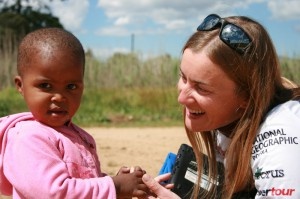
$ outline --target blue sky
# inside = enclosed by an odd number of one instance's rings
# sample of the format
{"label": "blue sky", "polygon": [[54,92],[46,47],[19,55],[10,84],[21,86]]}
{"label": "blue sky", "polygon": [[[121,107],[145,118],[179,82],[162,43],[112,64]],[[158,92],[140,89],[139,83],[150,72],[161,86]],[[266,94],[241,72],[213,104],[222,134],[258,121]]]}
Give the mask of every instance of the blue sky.
{"label": "blue sky", "polygon": [[[300,0],[188,0],[84,0],[67,0],[62,2],[57,0],[51,3],[52,10],[54,15],[58,16],[64,27],[76,35],[81,41],[85,48],[91,49],[96,56],[100,58],[106,58],[116,52],[130,52],[133,45],[135,52],[145,58],[162,54],[167,53],[175,57],[180,57],[181,52],[181,48],[188,37],[194,32],[196,28],[207,15],[211,13],[215,13],[221,16],[238,15],[246,15],[258,21],[264,25],[268,31],[276,47],[278,54],[283,55],[288,55],[294,57],[300,55]],[[134,45],[130,42],[134,34]]]}

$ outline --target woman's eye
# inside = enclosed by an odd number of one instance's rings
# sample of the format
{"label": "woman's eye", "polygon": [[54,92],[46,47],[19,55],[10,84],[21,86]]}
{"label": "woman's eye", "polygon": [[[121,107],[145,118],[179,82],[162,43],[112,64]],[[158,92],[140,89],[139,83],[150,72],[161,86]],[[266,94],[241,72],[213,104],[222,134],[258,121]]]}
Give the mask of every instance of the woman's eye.
{"label": "woman's eye", "polygon": [[203,88],[204,87],[196,86],[195,89],[196,89],[198,93],[210,93],[208,90]]}
{"label": "woman's eye", "polygon": [[179,76],[182,80],[185,84],[187,81],[186,77],[181,73],[180,72]]}
{"label": "woman's eye", "polygon": [[78,87],[74,84],[68,84],[67,87],[67,89],[72,90],[76,89]]}

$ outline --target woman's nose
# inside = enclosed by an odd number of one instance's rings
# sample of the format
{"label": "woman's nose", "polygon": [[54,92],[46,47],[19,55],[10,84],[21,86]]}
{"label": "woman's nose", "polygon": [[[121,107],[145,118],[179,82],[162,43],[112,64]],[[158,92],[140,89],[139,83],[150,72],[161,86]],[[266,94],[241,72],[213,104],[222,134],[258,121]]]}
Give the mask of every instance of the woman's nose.
{"label": "woman's nose", "polygon": [[178,85],[178,102],[183,105],[190,103],[193,99],[192,100],[191,93],[192,91],[188,84],[185,84],[181,82],[179,82]]}

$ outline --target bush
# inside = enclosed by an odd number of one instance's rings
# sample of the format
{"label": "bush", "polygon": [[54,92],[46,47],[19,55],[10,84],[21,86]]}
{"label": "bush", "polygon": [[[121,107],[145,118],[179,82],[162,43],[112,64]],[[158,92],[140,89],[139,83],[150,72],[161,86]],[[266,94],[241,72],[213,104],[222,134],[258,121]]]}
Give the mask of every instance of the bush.
{"label": "bush", "polygon": [[[91,89],[89,88],[85,89],[81,105],[77,113],[73,119],[75,123],[81,126],[156,126],[181,125],[181,110],[180,106],[177,102],[177,92],[174,87],[167,89],[145,88],[100,89]],[[28,110],[21,95],[13,88],[8,88],[0,92],[0,116],[11,114]]]}

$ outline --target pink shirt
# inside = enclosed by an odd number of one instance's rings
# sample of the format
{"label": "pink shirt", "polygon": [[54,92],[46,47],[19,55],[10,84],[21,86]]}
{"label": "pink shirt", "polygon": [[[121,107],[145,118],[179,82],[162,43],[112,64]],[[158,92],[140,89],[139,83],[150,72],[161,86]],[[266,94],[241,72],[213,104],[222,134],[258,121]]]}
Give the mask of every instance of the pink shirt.
{"label": "pink shirt", "polygon": [[116,198],[116,192],[112,178],[101,172],[100,165],[96,150],[96,144],[94,139],[86,132],[72,123],[68,125],[54,129],[36,121],[30,113],[21,113],[5,117],[0,119],[0,189],[3,194],[9,195],[13,194],[13,198],[84,198],[106,198]]}

